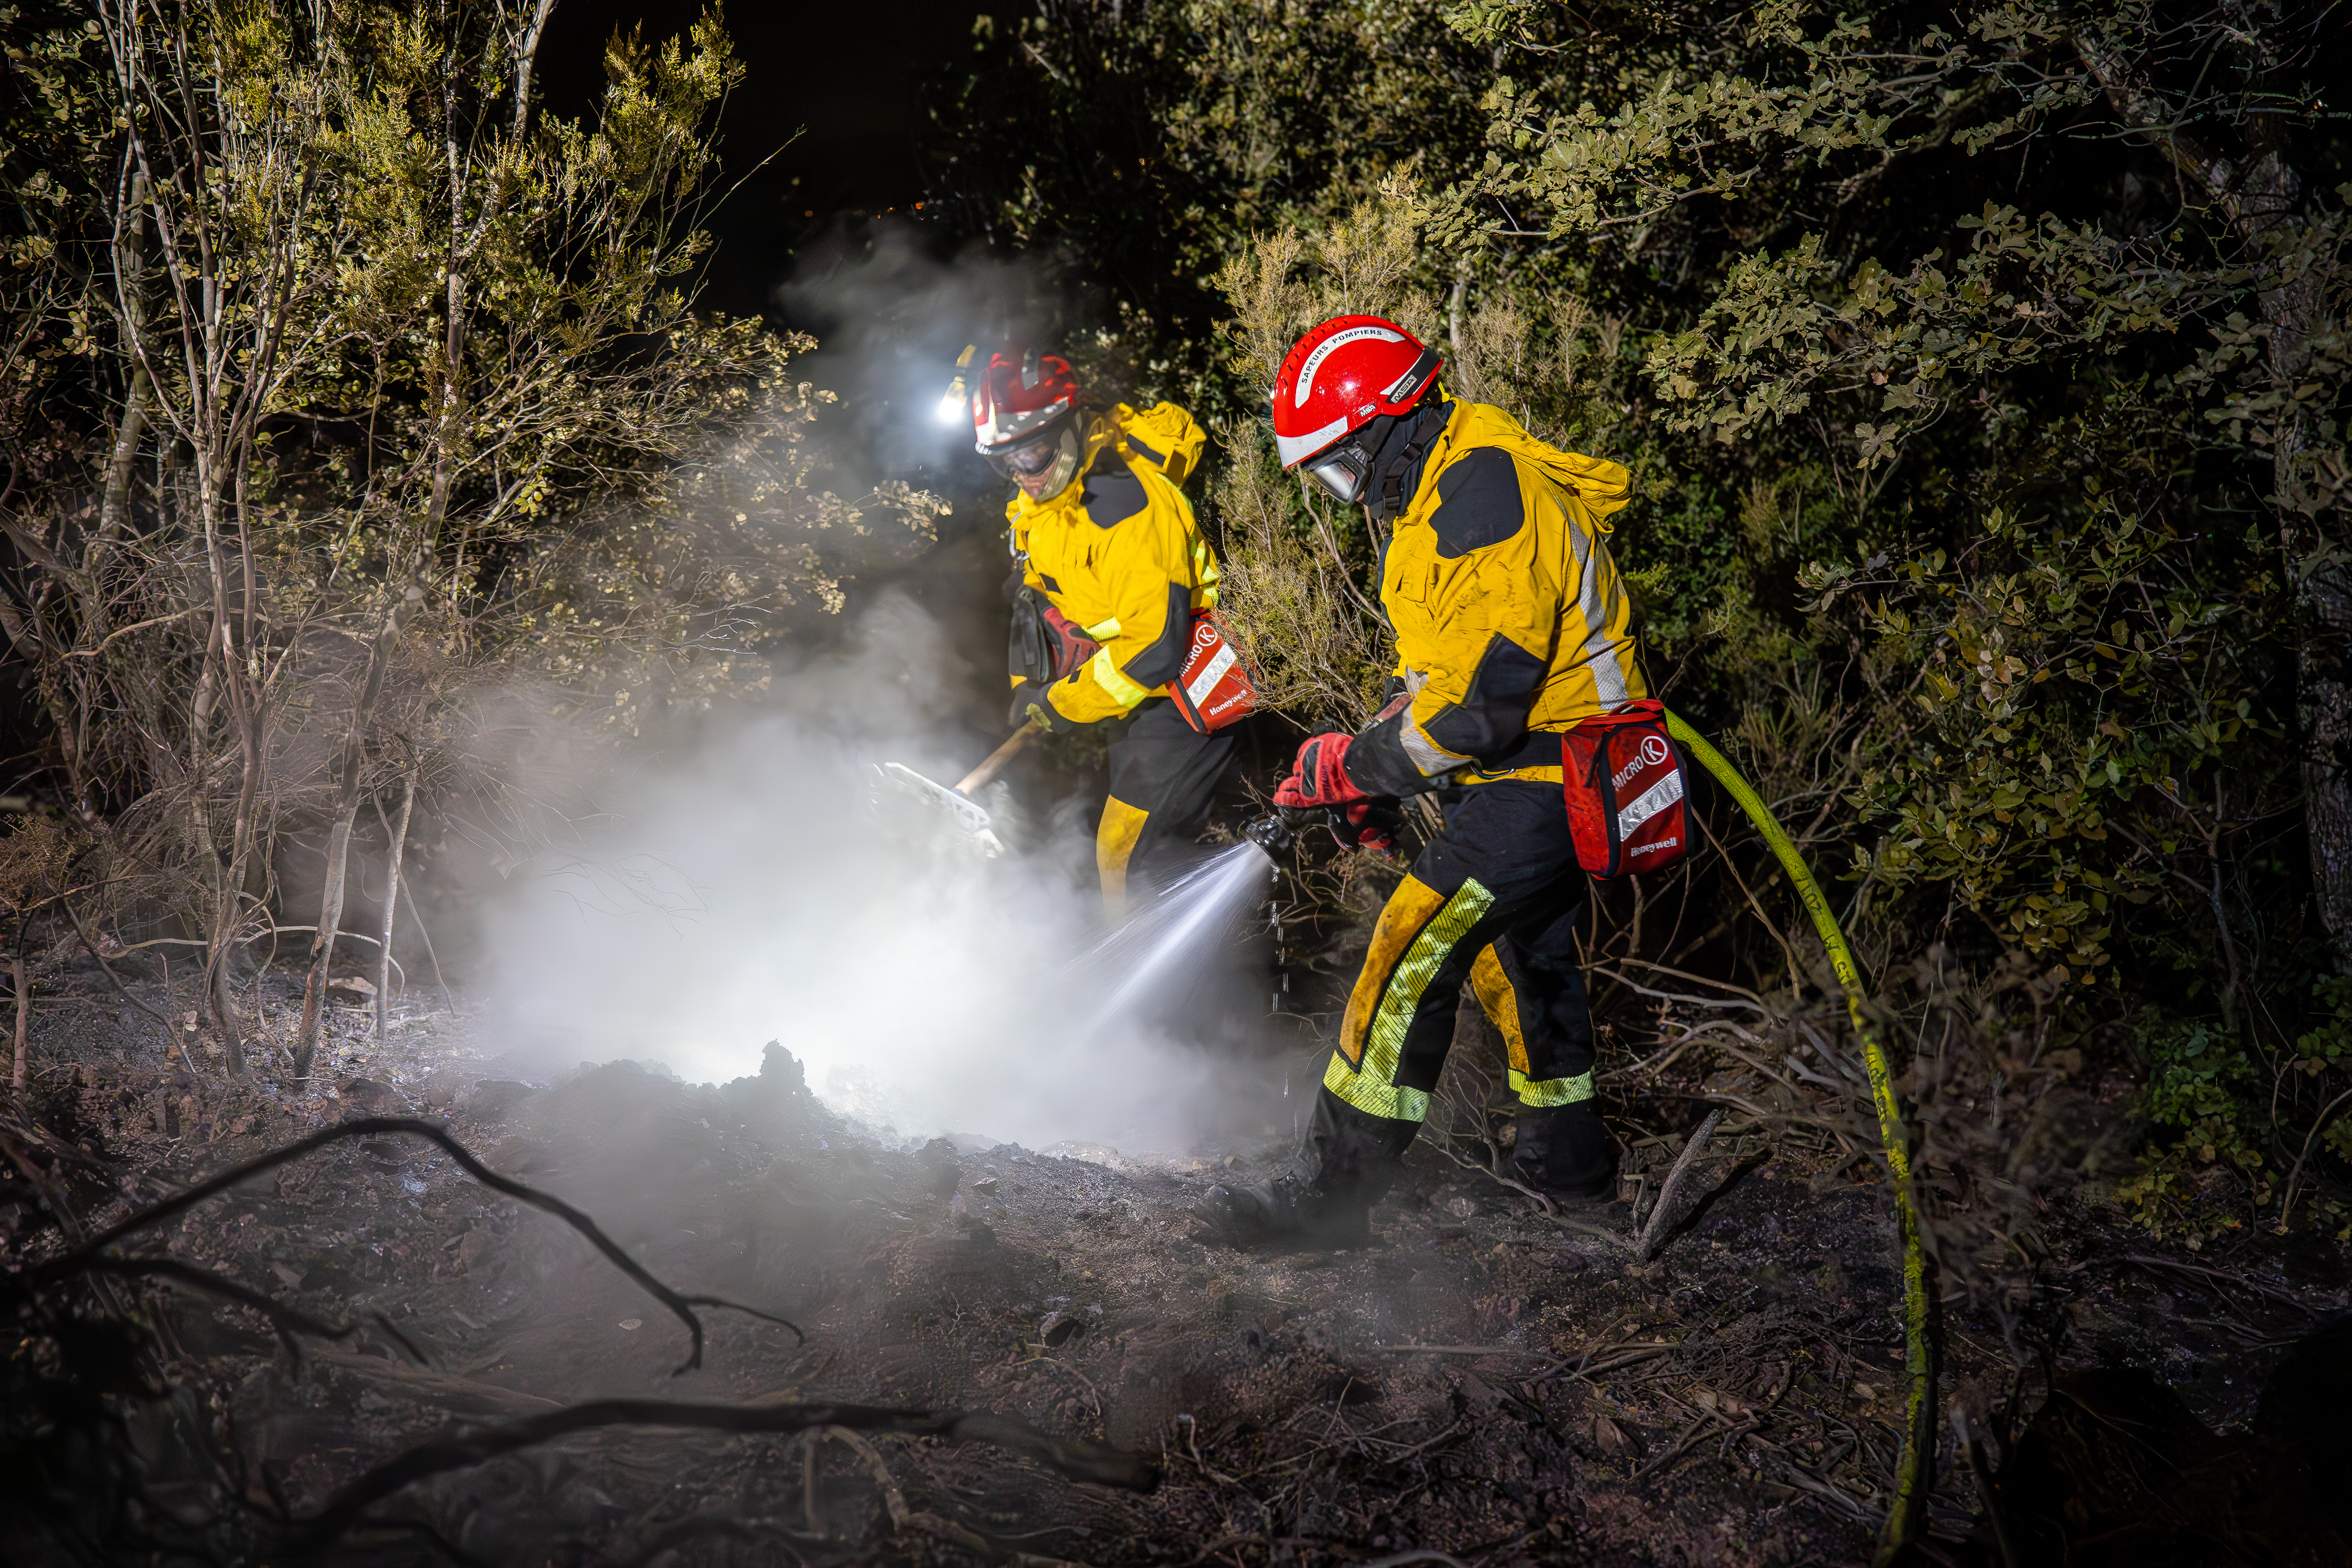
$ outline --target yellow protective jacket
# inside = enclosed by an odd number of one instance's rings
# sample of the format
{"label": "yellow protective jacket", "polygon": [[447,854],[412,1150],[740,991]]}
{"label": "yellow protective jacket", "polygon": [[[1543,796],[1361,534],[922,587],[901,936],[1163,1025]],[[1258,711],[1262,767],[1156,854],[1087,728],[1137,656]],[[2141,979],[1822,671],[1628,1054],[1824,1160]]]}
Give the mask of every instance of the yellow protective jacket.
{"label": "yellow protective jacket", "polygon": [[1381,600],[1393,627],[1408,703],[1362,731],[1349,751],[1345,769],[1357,786],[1382,795],[1418,793],[1437,779],[1467,769],[1466,779],[1559,778],[1559,735],[1584,720],[1648,693],[1636,658],[1630,602],[1603,541],[1607,518],[1628,502],[1629,474],[1620,464],[1562,451],[1536,439],[1499,407],[1461,401],[1428,452],[1410,500],[1395,521],[1381,561]]}
{"label": "yellow protective jacket", "polygon": [[1046,700],[1060,717],[1080,724],[1121,718],[1180,674],[1191,643],[1191,611],[1216,605],[1218,565],[1177,485],[1196,463],[1205,437],[1188,413],[1164,403],[1139,413],[1125,405],[1089,423],[1077,478],[1056,497],[1041,503],[1017,492],[1007,507],[1013,552],[1023,560],[1023,578],[1102,647],[1089,661],[1047,689]]}

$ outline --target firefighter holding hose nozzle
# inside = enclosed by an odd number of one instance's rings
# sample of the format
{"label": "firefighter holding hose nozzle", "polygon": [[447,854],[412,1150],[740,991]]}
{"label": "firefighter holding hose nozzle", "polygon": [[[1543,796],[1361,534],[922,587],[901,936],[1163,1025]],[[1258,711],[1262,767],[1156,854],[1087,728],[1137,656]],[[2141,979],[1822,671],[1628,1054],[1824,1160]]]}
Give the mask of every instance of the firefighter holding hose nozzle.
{"label": "firefighter holding hose nozzle", "polygon": [[1441,358],[1393,321],[1348,315],[1321,323],[1293,346],[1274,384],[1272,414],[1280,460],[1341,502],[1364,506],[1381,546],[1379,595],[1400,655],[1388,704],[1361,731],[1311,736],[1274,799],[1279,806],[1355,808],[1452,785],[1444,832],[1427,844],[1383,908],[1348,1004],[1302,1149],[1289,1170],[1265,1184],[1213,1186],[1195,1212],[1208,1231],[1229,1240],[1344,1245],[1360,1238],[1422,1124],[1453,1038],[1458,992],[1465,978],[1505,1043],[1517,1108],[1512,1164],[1526,1185],[1574,1201],[1613,1197],[1618,1161],[1595,1105],[1593,1032],[1574,936],[1588,889],[1562,795],[1565,734],[1646,694],[1631,626],[1631,605],[1601,537],[1629,496],[1626,468],[1540,443],[1500,408],[1452,398],[1440,380]]}
{"label": "firefighter holding hose nozzle", "polygon": [[1013,723],[1034,718],[1054,733],[1096,724],[1109,727],[1109,789],[1097,835],[1097,860],[1106,913],[1115,925],[1124,917],[1130,877],[1163,848],[1191,840],[1205,823],[1218,779],[1234,762],[1234,736],[1213,731],[1170,692],[1194,651],[1196,625],[1217,602],[1218,565],[1179,487],[1196,463],[1206,439],[1191,415],[1171,404],[1090,412],[1066,362],[1031,349],[995,353],[976,378],[970,395],[977,451],[1018,489],[1006,506],[1015,571],[1006,585],[1014,608],[1009,658]]}

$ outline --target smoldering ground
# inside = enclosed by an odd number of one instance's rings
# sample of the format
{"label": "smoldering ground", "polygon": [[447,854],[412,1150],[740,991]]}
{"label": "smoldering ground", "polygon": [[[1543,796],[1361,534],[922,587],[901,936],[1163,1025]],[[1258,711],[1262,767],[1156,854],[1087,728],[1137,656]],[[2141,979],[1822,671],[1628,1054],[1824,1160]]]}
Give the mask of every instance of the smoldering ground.
{"label": "smoldering ground", "polygon": [[[1562,1563],[1766,1564],[1865,1562],[1893,1457],[1896,1278],[1885,1191],[1748,1124],[1717,1141],[1656,1263],[1632,1260],[1620,1208],[1567,1227],[1484,1175],[1417,1151],[1367,1247],[1335,1256],[1204,1247],[1183,1217],[1211,1175],[1261,1177],[1265,1163],[1137,1164],[876,1139],[815,1104],[781,1048],[752,1077],[699,1089],[625,1061],[570,1071],[548,1088],[494,1077],[494,1038],[436,1023],[401,1031],[330,1100],[287,1102],[249,1086],[89,1067],[43,1082],[27,1121],[0,1120],[13,1165],[46,1182],[45,1207],[7,1182],[12,1290],[37,1268],[58,1224],[99,1229],[138,1203],[348,1114],[428,1113],[497,1171],[568,1199],[673,1293],[725,1298],[800,1326],[707,1305],[700,1366],[678,1317],[569,1226],[466,1173],[441,1149],[373,1125],[138,1234],[119,1250],[179,1261],[351,1334],[333,1342],[296,1322],[289,1354],[262,1314],[184,1278],[138,1277],[135,1300],[60,1282],[29,1311],[0,1435],[0,1555],[22,1563],[293,1560],[378,1563],[1153,1563],[1328,1567],[1433,1550],[1495,1568]],[[2106,1523],[2136,1510],[2194,1548],[2190,1500],[2117,1493],[2075,1437],[2133,1428],[2189,1452],[2206,1496],[2260,1476],[2266,1529],[2282,1542],[2328,1528],[2308,1426],[2332,1423],[2324,1399],[2273,1418],[2264,1373],[2341,1298],[2341,1280],[2276,1279],[2236,1293],[2207,1264],[2145,1258],[2117,1273],[2118,1238],[2088,1226],[2055,1236],[2076,1345],[2141,1348],[2181,1389],[2061,1376],[2052,1422],[2027,1430],[1995,1332],[1956,1304],[1948,1364],[1995,1467],[2005,1438],[2039,1468],[2003,1489],[2012,1539],[2075,1542],[2074,1562],[2191,1563],[2217,1557],[2104,1550]],[[946,1442],[948,1423],[844,1439],[783,1429],[832,1401],[918,1411],[986,1409],[1165,1462],[1150,1495],[1077,1479],[995,1446]],[[1990,1566],[2004,1557],[1969,1510],[1988,1494],[1958,1462],[1940,1472],[1935,1510],[1945,1560]],[[719,1407],[700,1430],[633,1403],[601,1406],[618,1425],[561,1432],[583,1402],[649,1400]],[[2213,1313],[2230,1350],[2183,1342],[2177,1300]],[[365,1481],[429,1440],[438,1465],[383,1491]],[[2207,1421],[2255,1421],[2255,1439],[2206,1442],[2180,1401]],[[1674,1142],[1632,1151],[1654,1182]],[[317,1546],[314,1521],[341,1517],[350,1532]]]}
{"label": "smoldering ground", "polygon": [[[757,1068],[763,1041],[781,1040],[833,1104],[903,1133],[979,1132],[1036,1145],[1063,1140],[1166,1151],[1292,1131],[1310,1084],[1297,1052],[1269,1051],[1263,1028],[1269,954],[1230,910],[1184,938],[1182,954],[1138,954],[1136,932],[1102,955],[1091,837],[1099,783],[995,791],[990,798],[1014,852],[992,863],[959,854],[921,822],[866,810],[870,765],[890,760],[950,783],[1003,738],[1001,482],[972,455],[967,416],[943,417],[941,396],[961,347],[1081,336],[1088,305],[1036,258],[971,247],[947,256],[910,224],[845,224],[803,251],[775,296],[787,320],[819,335],[799,370],[839,395],[824,412],[828,486],[845,495],[910,480],[950,501],[939,549],[913,567],[836,539],[829,546],[862,580],[851,634],[827,637],[822,652],[783,655],[760,711],[707,727],[677,749],[565,804],[569,821],[467,917],[480,945],[478,990],[518,1073],[542,1079],[583,1061],[628,1057],[714,1083]],[[1160,959],[1161,983],[1114,1000],[1107,994],[1142,957]]]}
{"label": "smoldering ground", "polygon": [[[950,782],[975,762],[990,733],[956,709],[961,653],[911,598],[892,593],[866,612],[840,653],[779,673],[772,712],[720,727],[688,752],[615,781],[600,816],[568,850],[519,869],[482,918],[488,1017],[520,1075],[541,1077],[587,1059],[639,1058],[714,1083],[759,1070],[761,1043],[776,1039],[806,1065],[812,1088],[839,1109],[908,1134],[982,1133],[1034,1146],[1066,1141],[1171,1152],[1245,1129],[1288,1131],[1281,1076],[1289,1064],[1251,1031],[1265,1011],[1264,952],[1249,940],[1255,887],[1231,885],[1213,910],[1145,954],[1129,939],[1105,952],[1086,799],[1025,811],[1005,789],[988,794],[1012,849],[996,860],[971,855],[943,815],[873,790],[871,764],[888,759]],[[1165,983],[1129,987],[1142,961]]]}

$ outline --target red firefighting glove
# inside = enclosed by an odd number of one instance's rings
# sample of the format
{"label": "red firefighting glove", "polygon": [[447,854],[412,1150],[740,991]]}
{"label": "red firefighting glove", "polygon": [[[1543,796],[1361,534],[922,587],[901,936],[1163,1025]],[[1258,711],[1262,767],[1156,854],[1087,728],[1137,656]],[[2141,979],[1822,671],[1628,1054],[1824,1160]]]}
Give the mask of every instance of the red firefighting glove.
{"label": "red firefighting glove", "polygon": [[1352,784],[1344,769],[1345,753],[1353,737],[1343,733],[1330,732],[1311,737],[1300,746],[1292,773],[1277,789],[1273,798],[1277,806],[1304,807],[1341,805],[1368,799],[1366,793]]}
{"label": "red firefighting glove", "polygon": [[1395,831],[1401,824],[1401,816],[1391,801],[1366,799],[1329,809],[1329,827],[1341,850],[1358,847],[1371,849],[1383,856],[1392,856],[1396,848]]}
{"label": "red firefighting glove", "polygon": [[1099,651],[1100,644],[1087,636],[1085,631],[1056,608],[1048,605],[1041,610],[1048,663],[1049,679],[1057,681],[1074,673],[1091,659]]}

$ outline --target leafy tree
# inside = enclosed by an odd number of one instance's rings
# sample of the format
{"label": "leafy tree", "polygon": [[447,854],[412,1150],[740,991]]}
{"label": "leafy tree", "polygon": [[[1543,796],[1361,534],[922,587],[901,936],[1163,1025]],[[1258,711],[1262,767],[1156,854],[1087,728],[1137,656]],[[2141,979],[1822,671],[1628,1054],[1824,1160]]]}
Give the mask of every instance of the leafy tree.
{"label": "leafy tree", "polygon": [[208,1004],[236,1072],[247,1066],[228,980],[241,943],[281,920],[278,847],[295,826],[324,825],[328,864],[292,1074],[307,1078],[361,798],[420,773],[437,799],[517,821],[530,781],[473,759],[485,707],[522,699],[573,723],[633,734],[665,703],[699,704],[761,683],[761,638],[790,605],[837,609],[850,565],[928,533],[938,503],[901,487],[854,503],[813,489],[812,421],[826,398],[790,374],[807,342],[694,311],[693,273],[709,243],[695,222],[717,106],[742,72],[714,15],[658,46],[616,36],[598,113],[575,124],[537,110],[533,59],[551,4],[316,8],[264,0],[106,0],[92,16],[61,7],[13,8],[4,169],[17,215],[0,285],[0,426],[14,472],[0,520],[16,552],[0,623],[46,700],[48,754],[121,902],[158,904],[205,934]]}

